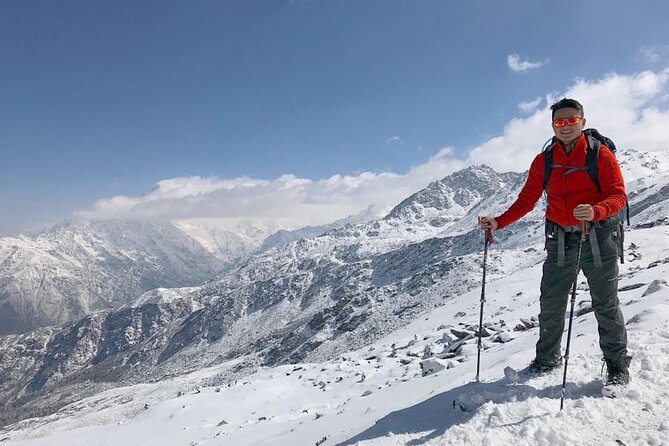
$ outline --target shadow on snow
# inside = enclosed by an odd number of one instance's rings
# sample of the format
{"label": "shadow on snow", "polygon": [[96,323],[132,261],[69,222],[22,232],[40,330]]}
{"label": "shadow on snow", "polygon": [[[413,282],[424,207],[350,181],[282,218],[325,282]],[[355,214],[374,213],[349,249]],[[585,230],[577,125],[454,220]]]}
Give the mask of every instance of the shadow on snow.
{"label": "shadow on snow", "polygon": [[[541,389],[537,389],[527,384],[513,384],[505,379],[490,383],[469,383],[434,396],[413,406],[390,413],[376,422],[373,426],[336,446],[352,446],[358,442],[395,435],[425,433],[422,437],[408,441],[406,445],[415,446],[424,444],[431,440],[444,436],[451,427],[468,422],[475,415],[478,408],[488,402],[499,404],[522,401],[532,398],[555,398],[555,411],[559,412],[559,402],[562,384]],[[585,397],[600,396],[602,383],[597,379],[590,382],[581,384],[567,383],[567,401]],[[514,424],[523,424],[522,420]],[[547,413],[540,416],[551,415]]]}

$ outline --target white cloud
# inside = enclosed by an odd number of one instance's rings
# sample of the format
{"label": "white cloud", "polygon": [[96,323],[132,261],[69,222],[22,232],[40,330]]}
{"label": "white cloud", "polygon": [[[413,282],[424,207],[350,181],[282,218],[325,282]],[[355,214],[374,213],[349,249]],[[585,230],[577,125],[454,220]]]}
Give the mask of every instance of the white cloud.
{"label": "white cloud", "polygon": [[404,142],[400,137],[396,136],[392,136],[385,141],[384,146],[388,146],[392,144],[393,145],[397,144],[401,145],[405,143]]}
{"label": "white cloud", "polygon": [[90,207],[75,214],[78,218],[89,219],[128,218],[133,219],[166,220],[216,219],[230,221],[230,227],[234,227],[240,220],[247,219],[262,221],[281,221],[284,227],[298,227],[310,224],[322,224],[342,217],[359,213],[374,203],[396,203],[427,184],[430,179],[400,175],[384,172],[380,173],[365,172],[351,176],[338,175],[315,181],[286,174],[273,180],[255,180],[247,178],[230,179],[191,177],[183,177],[160,181],[148,194],[136,197],[120,196],[98,200]]}
{"label": "white cloud", "polygon": [[528,113],[534,111],[540,104],[542,100],[541,96],[537,98],[531,101],[521,102],[518,106],[523,112]]}
{"label": "white cloud", "polygon": [[[402,174],[386,172],[364,172],[353,175],[336,175],[328,178],[315,180],[286,175],[271,180],[242,177],[226,179],[218,178],[184,177],[162,180],[147,194],[135,197],[120,196],[99,200],[90,207],[77,213],[80,218],[131,218],[164,220],[215,219],[238,221],[242,219],[282,221],[288,227],[323,223],[363,211],[369,205],[387,206],[396,204],[429,183],[471,164],[487,164],[499,171],[525,171],[551,133],[549,111],[540,109],[527,116],[516,118],[508,122],[500,134],[471,149],[464,158],[455,147],[445,147],[430,159]],[[563,97],[573,97],[583,103],[588,126],[598,128],[622,149],[631,147],[651,151],[669,149],[669,68],[662,71],[647,71],[631,75],[612,74],[595,81],[578,79],[564,91],[548,94],[543,100],[550,104]]]}
{"label": "white cloud", "polygon": [[[669,111],[663,98],[669,91],[669,69],[662,71],[647,71],[632,75],[611,74],[599,80],[593,81],[578,79],[564,92],[549,94],[545,101],[550,104],[563,97],[571,97],[580,101],[584,106],[588,127],[595,127],[614,140],[619,148],[631,147],[651,151],[669,149]],[[465,164],[485,163],[498,170],[524,170],[528,168],[531,161],[541,148],[545,140],[552,135],[549,112],[540,110],[527,117],[512,119],[505,127],[502,134],[485,142],[471,151]]]}
{"label": "white cloud", "polygon": [[641,53],[641,57],[645,60],[649,62],[659,62],[660,58],[660,56],[657,51],[653,48],[642,48],[638,51]]}
{"label": "white cloud", "polygon": [[669,46],[660,46],[658,47],[641,47],[639,50],[639,55],[643,61],[653,63],[657,63],[661,61],[666,58],[669,53]]}
{"label": "white cloud", "polygon": [[520,72],[538,68],[545,64],[549,61],[548,59],[543,62],[539,62],[521,61],[519,55],[514,53],[507,56],[507,63],[510,69],[515,72]]}

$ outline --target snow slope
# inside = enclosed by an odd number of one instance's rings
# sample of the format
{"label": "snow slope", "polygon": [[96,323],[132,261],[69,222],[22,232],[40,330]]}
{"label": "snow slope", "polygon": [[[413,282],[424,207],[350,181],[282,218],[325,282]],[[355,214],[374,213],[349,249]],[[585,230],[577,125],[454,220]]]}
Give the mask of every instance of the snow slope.
{"label": "snow slope", "polygon": [[[565,408],[559,412],[562,371],[514,384],[504,378],[505,366],[524,367],[532,358],[538,329],[515,331],[522,318],[527,320],[538,313],[538,287],[541,263],[503,277],[493,276],[488,284],[484,318],[497,334],[483,341],[481,383],[472,382],[476,372],[476,345],[470,338],[457,350],[455,334],[478,321],[480,290],[475,289],[457,297],[371,345],[331,361],[264,368],[250,376],[222,387],[209,386],[215,377],[233,373],[240,359],[170,380],[110,390],[67,406],[49,417],[26,420],[0,431],[0,442],[9,446],[149,445],[326,445],[518,445],[669,445],[669,390],[669,288],[666,281],[669,270],[669,226],[659,226],[628,231],[627,262],[621,266],[619,295],[627,323],[633,380],[626,395],[616,400],[602,398],[601,354],[598,347],[596,322],[591,311],[575,318]],[[587,286],[580,275],[578,307],[588,302]],[[421,361],[428,365],[442,364],[445,369],[422,376]]]}

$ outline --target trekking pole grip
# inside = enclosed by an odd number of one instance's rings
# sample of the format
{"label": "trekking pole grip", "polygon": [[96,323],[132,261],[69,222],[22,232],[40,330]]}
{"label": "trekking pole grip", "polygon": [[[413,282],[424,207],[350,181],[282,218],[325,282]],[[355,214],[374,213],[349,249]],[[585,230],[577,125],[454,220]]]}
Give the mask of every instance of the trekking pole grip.
{"label": "trekking pole grip", "polygon": [[486,229],[484,233],[485,241],[487,245],[494,243],[494,240],[492,234],[492,230],[490,229]]}
{"label": "trekking pole grip", "polygon": [[585,220],[579,221],[580,236],[581,240],[581,241],[585,241],[586,237],[587,232],[588,234],[589,228],[589,222]]}

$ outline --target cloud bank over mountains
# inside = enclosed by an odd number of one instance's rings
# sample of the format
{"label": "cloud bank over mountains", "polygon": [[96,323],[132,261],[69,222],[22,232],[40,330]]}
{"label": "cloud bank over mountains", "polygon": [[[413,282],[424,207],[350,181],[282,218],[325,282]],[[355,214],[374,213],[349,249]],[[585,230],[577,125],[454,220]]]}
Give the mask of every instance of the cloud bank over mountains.
{"label": "cloud bank over mountains", "polygon": [[163,220],[218,219],[224,227],[226,221],[237,223],[240,219],[281,221],[284,228],[325,223],[364,211],[369,205],[390,206],[432,182],[469,165],[486,164],[499,171],[525,171],[551,133],[549,105],[564,96],[576,98],[584,104],[588,127],[596,127],[616,142],[619,148],[633,148],[649,151],[669,150],[669,68],[658,71],[646,71],[630,75],[610,74],[599,80],[578,79],[564,91],[549,93],[539,101],[530,99],[529,115],[515,118],[508,122],[500,134],[470,149],[447,146],[423,163],[415,166],[404,173],[382,172],[364,172],[353,175],[337,175],[323,179],[300,178],[289,173],[270,180],[245,177],[227,178],[179,177],[159,181],[152,190],[141,196],[118,196],[98,200],[88,208],[75,212],[75,217],[86,219],[105,219],[109,218]]}

